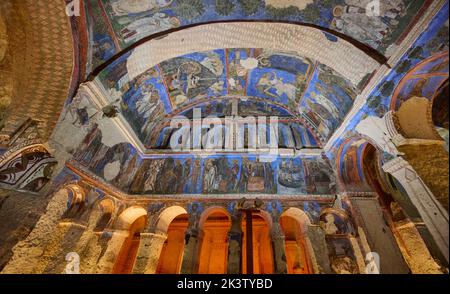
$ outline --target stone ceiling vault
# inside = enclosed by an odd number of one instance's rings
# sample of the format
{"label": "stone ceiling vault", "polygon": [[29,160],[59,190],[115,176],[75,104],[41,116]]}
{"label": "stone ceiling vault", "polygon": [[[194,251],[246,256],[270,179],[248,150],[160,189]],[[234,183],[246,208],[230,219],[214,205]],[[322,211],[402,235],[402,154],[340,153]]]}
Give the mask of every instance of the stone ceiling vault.
{"label": "stone ceiling vault", "polygon": [[0,6],[6,26],[9,44],[6,54],[10,61],[10,72],[4,73],[11,78],[12,86],[11,102],[5,127],[1,133],[7,136],[16,130],[28,117],[43,121],[42,136],[44,140],[49,137],[55,126],[68,95],[73,66],[73,50],[72,33],[68,19],[65,13],[65,6],[62,0],[47,0],[43,1],[27,0],[2,0]]}

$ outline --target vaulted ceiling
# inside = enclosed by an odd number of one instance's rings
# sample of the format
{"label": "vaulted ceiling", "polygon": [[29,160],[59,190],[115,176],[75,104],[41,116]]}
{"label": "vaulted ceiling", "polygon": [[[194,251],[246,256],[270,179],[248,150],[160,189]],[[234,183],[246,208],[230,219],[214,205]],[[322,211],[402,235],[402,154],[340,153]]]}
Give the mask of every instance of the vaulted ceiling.
{"label": "vaulted ceiling", "polygon": [[169,134],[167,130],[171,118],[177,115],[192,115],[192,108],[201,108],[203,117],[213,114],[222,117],[230,114],[232,101],[237,99],[239,115],[279,115],[297,126],[304,147],[320,147],[324,146],[350,110],[356,98],[374,73],[391,55],[410,27],[429,5],[431,1],[381,1],[380,14],[371,16],[371,1],[336,0],[332,1],[261,1],[165,0],[161,1],[139,0],[86,0],[82,8],[85,21],[82,25],[87,31],[87,43],[86,74],[95,80],[107,102],[117,104],[130,132],[148,149],[158,148]]}

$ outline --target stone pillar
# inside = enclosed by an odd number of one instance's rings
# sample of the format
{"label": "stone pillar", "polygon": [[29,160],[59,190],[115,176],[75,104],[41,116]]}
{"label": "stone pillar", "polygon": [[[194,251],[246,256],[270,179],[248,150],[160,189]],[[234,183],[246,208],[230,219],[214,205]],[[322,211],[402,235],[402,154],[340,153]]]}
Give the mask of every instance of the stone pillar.
{"label": "stone pillar", "polygon": [[101,257],[97,265],[96,274],[108,274],[112,272],[115,263],[120,252],[122,246],[124,242],[129,235],[129,230],[119,230],[113,232],[111,238],[108,243],[105,253]]}
{"label": "stone pillar", "polygon": [[410,269],[413,274],[441,274],[443,273],[439,265],[435,262],[414,223],[406,219],[394,222],[395,229],[397,229],[399,241],[402,245],[400,248]]}
{"label": "stone pillar", "polygon": [[240,274],[242,271],[242,264],[241,260],[242,256],[242,238],[243,234],[242,229],[242,215],[241,211],[235,211],[235,213],[231,215],[231,226],[230,230],[228,234],[228,255],[227,274]]}
{"label": "stone pillar", "polygon": [[165,242],[167,238],[167,235],[163,233],[152,233],[146,232],[140,234],[140,243],[138,251],[132,273],[137,274],[154,274],[156,271],[161,253]]}
{"label": "stone pillar", "polygon": [[349,239],[353,249],[357,264],[358,268],[360,274],[365,274],[366,272],[366,266],[365,259],[363,255],[360,247],[356,238],[352,236],[349,236]]}
{"label": "stone pillar", "polygon": [[34,228],[25,240],[20,241],[13,249],[13,256],[3,270],[2,273],[17,274],[19,273],[24,274],[40,273],[48,262],[49,261],[43,258],[45,247],[53,241],[57,239],[60,234],[56,234],[59,221],[62,215],[67,208],[67,192],[63,189],[56,193],[52,200],[48,204],[46,213],[41,217]]}
{"label": "stone pillar", "polygon": [[279,218],[275,219],[274,217],[271,233],[272,242],[273,246],[274,262],[274,274],[287,274],[287,266],[285,248],[285,237],[283,231],[279,222]]}
{"label": "stone pillar", "polygon": [[50,256],[51,259],[43,271],[44,274],[57,274],[65,272],[65,267],[67,263],[65,260],[68,253],[73,252],[79,255],[79,253],[75,251],[76,245],[80,238],[87,229],[88,228],[84,225],[73,222],[63,222],[58,225],[60,233],[58,238],[46,251],[46,255]]}
{"label": "stone pillar", "polygon": [[77,221],[69,220],[63,221],[59,223],[56,235],[59,237],[46,247],[45,253],[50,259],[42,273],[53,274],[65,273],[65,268],[67,264],[66,257],[68,253],[74,253],[81,257],[78,245],[80,241],[86,239],[86,234],[90,235],[100,216],[100,212],[95,210],[90,213],[88,224],[87,226]]}
{"label": "stone pillar", "polygon": [[331,274],[332,272],[330,265],[330,261],[329,256],[328,249],[325,238],[325,234],[323,230],[320,226],[316,225],[310,225],[307,229],[306,235],[312,246],[307,247],[312,247],[316,262],[317,262],[318,272],[316,273],[325,274]]}
{"label": "stone pillar", "polygon": [[[65,260],[66,255],[71,252],[74,252],[79,255],[80,259],[80,273],[84,274],[91,273],[91,267],[87,266],[89,264],[90,258],[95,252],[100,253],[100,250],[95,250],[95,246],[93,241],[98,241],[98,237],[94,230],[98,222],[102,216],[101,210],[93,210],[89,217],[88,226],[83,230],[81,230],[81,235],[78,239],[78,243],[73,240],[68,242],[67,246],[63,246],[63,260]],[[58,273],[65,273],[65,268],[59,267]],[[79,226],[80,230],[82,228]]]}
{"label": "stone pillar", "polygon": [[313,246],[308,236],[304,236],[305,244],[305,248],[307,251],[307,256],[309,256],[312,268],[310,273],[314,274],[318,274],[320,273],[317,261],[314,250]]}
{"label": "stone pillar", "polygon": [[201,242],[200,235],[199,222],[200,214],[191,214],[189,221],[189,226],[185,234],[185,244],[183,257],[181,269],[181,274],[193,274],[197,273],[198,269],[199,261],[199,254]]}
{"label": "stone pillar", "polygon": [[447,262],[449,261],[449,222],[448,213],[436,199],[432,193],[415,171],[403,158],[399,157],[388,162],[383,165],[383,170],[393,176],[402,186],[417,209],[420,215],[442,253]]}

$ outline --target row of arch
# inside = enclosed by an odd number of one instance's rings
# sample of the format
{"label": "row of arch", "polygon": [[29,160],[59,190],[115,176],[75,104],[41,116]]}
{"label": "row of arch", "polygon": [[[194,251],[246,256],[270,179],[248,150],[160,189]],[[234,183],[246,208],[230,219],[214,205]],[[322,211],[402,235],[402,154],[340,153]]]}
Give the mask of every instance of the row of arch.
{"label": "row of arch", "polygon": [[[200,238],[201,242],[197,268],[199,274],[216,274],[227,273],[227,264],[229,252],[228,235],[232,226],[232,218],[230,214],[224,207],[215,206],[208,208],[201,214],[198,225],[200,229]],[[155,226],[155,233],[168,236],[162,249],[156,271],[161,274],[173,274],[181,272],[185,242],[185,234],[189,226],[188,213],[182,206],[173,206],[166,208],[160,215]],[[298,208],[290,208],[281,215],[280,222],[286,237],[286,259],[289,273],[310,273],[312,269],[310,258],[305,246],[305,236],[307,228],[311,223],[306,214]],[[139,236],[145,229],[147,221],[147,211],[141,207],[129,207],[119,217],[118,227],[130,231],[128,236],[121,247],[118,257],[113,269],[113,273],[131,273],[133,265],[139,246]],[[271,240],[271,233],[273,221],[270,215],[265,210],[253,215],[253,264],[255,273],[269,274],[274,272],[274,261],[273,246]],[[246,250],[244,245],[241,257],[241,266],[244,274],[246,270]],[[246,243],[246,221],[241,221],[241,228],[243,233],[242,244]]]}
{"label": "row of arch", "polygon": [[[211,273],[227,273],[230,254],[239,255],[241,273],[246,273],[246,256],[247,252],[246,243],[247,235],[245,215],[239,216],[237,221],[235,211],[230,211],[224,206],[216,205],[205,208],[202,212],[196,215],[190,207],[186,208],[181,205],[175,205],[159,209],[159,214],[138,205],[123,208],[115,204],[115,198],[105,198],[98,200],[93,208],[100,211],[100,216],[95,219],[94,230],[100,234],[105,231],[118,232],[124,232],[125,236],[121,241],[111,272],[117,274],[131,273],[135,272],[135,263],[139,254],[143,235],[148,234],[155,235],[165,240],[160,249],[159,257],[154,267],[154,273],[169,274],[182,273],[183,256],[185,252],[185,247],[188,242],[186,238],[187,234],[193,227],[198,229],[199,244],[194,273],[206,274]],[[314,253],[308,240],[307,228],[317,222],[301,209],[296,207],[289,207],[277,217],[265,210],[261,210],[253,215],[252,237],[253,241],[252,252],[254,273],[269,274],[275,272],[275,257],[274,239],[277,235],[276,228],[281,228],[281,233],[284,238],[284,250],[287,272],[301,274],[312,273],[316,270],[313,265]],[[62,217],[65,221],[82,219],[88,209],[85,209],[89,202],[84,189],[76,184],[65,185],[68,197],[67,210]],[[324,208],[319,219],[326,222],[326,215],[330,213],[337,215],[346,214],[334,209]],[[241,246],[235,247],[230,240],[230,235],[237,232],[241,235]],[[351,229],[336,228],[335,234],[351,234]]]}

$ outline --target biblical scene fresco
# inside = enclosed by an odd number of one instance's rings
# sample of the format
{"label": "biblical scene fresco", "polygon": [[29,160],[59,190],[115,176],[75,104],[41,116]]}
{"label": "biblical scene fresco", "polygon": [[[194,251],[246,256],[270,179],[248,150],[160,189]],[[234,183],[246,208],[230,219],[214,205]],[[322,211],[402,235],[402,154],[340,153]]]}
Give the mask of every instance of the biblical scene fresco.
{"label": "biblical scene fresco", "polygon": [[328,195],[335,193],[335,178],[331,167],[326,157],[314,156],[305,156],[293,158],[279,158],[272,162],[260,162],[255,155],[242,155],[238,154],[198,156],[188,154],[166,155],[153,155],[142,158],[130,144],[122,143],[109,147],[102,143],[102,132],[95,124],[75,153],[74,158],[77,162],[113,185],[127,193],[138,194],[227,194],[251,193],[274,194],[280,193],[293,195],[314,194]]}
{"label": "biblical scene fresco", "polygon": [[191,119],[193,118],[193,108],[200,109],[202,118],[209,116],[219,117],[222,118],[228,116],[232,116],[233,103],[237,102],[237,115],[242,117],[251,116],[267,116],[290,117],[294,114],[285,107],[281,105],[272,103],[263,99],[259,99],[255,98],[242,100],[232,96],[225,96],[221,97],[214,97],[214,100],[209,99],[205,99],[193,105],[184,106],[187,109],[177,112],[173,112],[172,115],[181,115]]}
{"label": "biblical scene fresco", "polygon": [[322,211],[319,220],[319,224],[324,231],[326,235],[345,235],[355,233],[350,222],[349,218],[345,212],[341,210],[333,209],[326,209]]}
{"label": "biblical scene fresco", "polygon": [[254,115],[297,116],[308,122],[322,143],[326,141],[340,124],[353,103],[358,90],[351,83],[329,67],[299,56],[291,52],[279,52],[263,49],[221,49],[212,51],[193,53],[165,61],[149,69],[130,81],[128,77],[127,60],[130,52],[115,61],[99,74],[99,79],[112,103],[119,105],[122,113],[143,143],[150,147],[155,145],[161,130],[154,128],[164,119],[179,114],[192,118],[192,108],[198,106],[202,111],[202,116],[214,115],[222,117],[232,114],[232,105],[226,98],[235,97],[238,101],[238,115],[243,116]]}
{"label": "biblical scene fresco", "polygon": [[[118,46],[123,49],[146,37],[162,32],[189,25],[215,21],[236,20],[274,20],[314,24],[344,34],[365,44],[384,54],[390,55],[390,46],[400,41],[403,37],[403,32],[408,30],[414,19],[422,14],[422,8],[427,7],[431,1],[425,0],[380,0],[379,16],[371,14],[372,8],[368,5],[373,0],[333,0],[329,1],[309,0],[294,1],[290,0],[225,0],[221,1],[211,0],[105,0],[97,1],[91,0],[85,2],[90,30],[90,37],[94,43],[96,64],[106,60],[110,57],[107,52],[111,47]],[[368,18],[367,13],[372,16]]]}
{"label": "biblical scene fresco", "polygon": [[104,16],[102,7],[99,4],[97,0],[86,0],[84,3],[89,43],[91,46],[88,53],[87,69],[93,69],[112,57],[120,51],[119,44],[109,29],[109,21]]}
{"label": "biblical scene fresco", "polygon": [[[411,92],[427,96],[431,93],[434,86],[439,83],[439,71],[444,75],[448,75],[448,61],[440,56],[447,55],[448,60],[449,40],[449,25],[448,21],[449,3],[447,2],[436,15],[429,25],[405,54],[394,67],[393,69],[375,88],[369,96],[367,102],[361,110],[356,114],[353,117],[346,127],[346,133],[333,143],[332,147],[327,154],[332,161],[339,150],[341,144],[349,137],[357,134],[353,131],[358,123],[369,115],[383,117],[385,113],[391,109],[395,110],[400,106],[401,102],[408,98]],[[416,67],[419,69],[411,76],[413,78],[410,82],[407,74]],[[399,96],[396,92],[403,94],[404,99],[393,99]],[[403,79],[407,87],[399,86]],[[430,63],[424,62],[427,59],[436,61]],[[414,75],[418,75],[419,79],[415,79]],[[421,79],[426,75],[427,79]],[[420,67],[422,61],[424,66]]]}
{"label": "biblical scene fresco", "polygon": [[334,130],[338,128],[345,116],[352,106],[353,102],[357,95],[357,89],[351,83],[329,68],[322,65],[318,65],[310,80],[308,89],[306,90],[305,95],[300,104],[300,111],[307,121],[314,126],[314,127],[322,137],[325,142],[332,134]]}
{"label": "biblical scene fresco", "polygon": [[395,110],[399,109],[402,103],[413,97],[424,97],[432,101],[437,94],[442,85],[448,80],[449,64],[449,57],[448,52],[443,52],[445,53],[435,55],[427,59],[408,72],[406,76],[402,79],[394,92],[390,105],[390,108]]}

